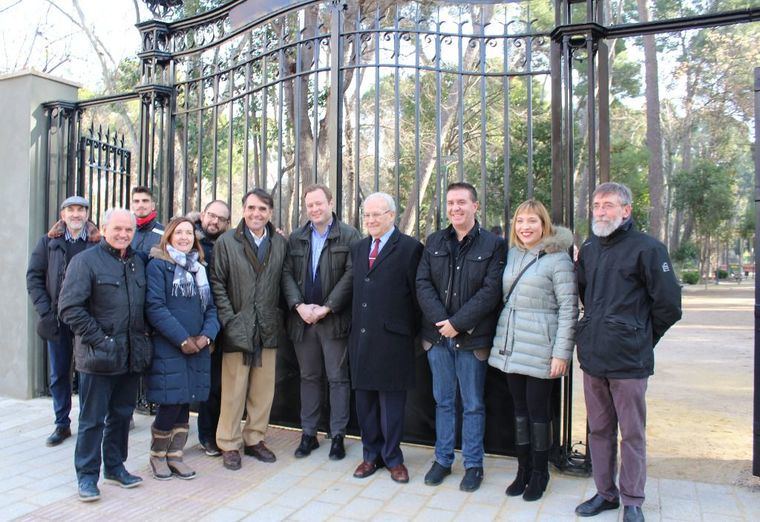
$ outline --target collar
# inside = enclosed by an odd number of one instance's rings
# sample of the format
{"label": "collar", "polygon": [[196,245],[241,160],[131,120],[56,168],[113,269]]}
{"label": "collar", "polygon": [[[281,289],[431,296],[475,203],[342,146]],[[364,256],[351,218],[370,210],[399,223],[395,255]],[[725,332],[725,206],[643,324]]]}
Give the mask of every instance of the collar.
{"label": "collar", "polygon": [[246,226],[246,228],[253,238],[258,241],[261,241],[268,236],[267,227],[268,223],[263,229],[263,233],[261,236],[257,236],[251,229]]}
{"label": "collar", "polygon": [[157,216],[157,211],[153,210],[152,212],[143,218],[136,217],[136,221],[137,227],[141,229],[145,228],[155,220]]}
{"label": "collar", "polygon": [[615,243],[623,237],[630,231],[635,228],[634,227],[632,216],[626,220],[622,222],[620,226],[607,237],[598,237],[600,244],[605,245],[609,245]]}
{"label": "collar", "polygon": [[65,228],[64,237],[65,241],[70,243],[74,243],[78,241],[87,241],[88,237],[86,223],[80,231],[80,232],[76,237],[72,236],[68,228]]}
{"label": "collar", "polygon": [[308,221],[308,227],[312,233],[317,235],[321,238],[327,238],[331,231],[335,220],[334,218],[331,218],[324,233],[320,234],[318,230],[314,226],[312,222]]}
{"label": "collar", "polygon": [[108,253],[117,259],[124,261],[131,259],[134,255],[134,251],[131,246],[131,245],[126,248],[126,254],[123,258],[121,255],[121,251],[111,246],[105,239],[101,239],[100,246]]}
{"label": "collar", "polygon": [[[480,230],[480,226],[478,221],[476,220],[473,227],[467,233],[460,243],[466,240],[469,242],[473,241],[479,234]],[[456,231],[451,223],[447,228],[447,233],[450,238],[458,241],[458,237]]]}

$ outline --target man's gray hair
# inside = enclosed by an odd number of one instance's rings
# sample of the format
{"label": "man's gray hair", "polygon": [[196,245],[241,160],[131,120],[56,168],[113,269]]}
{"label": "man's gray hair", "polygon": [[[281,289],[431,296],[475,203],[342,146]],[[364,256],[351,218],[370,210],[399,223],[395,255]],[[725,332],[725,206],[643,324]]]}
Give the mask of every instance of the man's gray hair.
{"label": "man's gray hair", "polygon": [[631,190],[626,185],[615,182],[606,182],[597,186],[592,195],[592,201],[598,195],[604,195],[613,194],[617,195],[620,201],[623,206],[632,204],[633,198]]}
{"label": "man's gray hair", "polygon": [[107,227],[111,217],[117,213],[124,212],[128,213],[131,218],[132,223],[136,228],[136,216],[130,210],[123,208],[119,207],[115,207],[106,210],[103,215],[102,224],[103,227]]}
{"label": "man's gray hair", "polygon": [[382,192],[375,192],[366,197],[364,201],[364,205],[368,201],[372,199],[382,199],[386,204],[389,210],[395,214],[397,213],[396,204],[394,198],[390,195],[386,193]]}

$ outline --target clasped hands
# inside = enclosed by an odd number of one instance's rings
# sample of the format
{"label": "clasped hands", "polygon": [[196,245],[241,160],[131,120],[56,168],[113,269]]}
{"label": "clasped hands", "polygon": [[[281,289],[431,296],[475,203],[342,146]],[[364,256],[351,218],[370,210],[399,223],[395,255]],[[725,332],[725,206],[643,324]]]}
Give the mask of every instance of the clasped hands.
{"label": "clasped hands", "polygon": [[203,335],[197,336],[189,336],[180,346],[181,351],[185,354],[191,355],[199,352],[210,344],[211,340],[207,337]]}
{"label": "clasped hands", "polygon": [[297,306],[296,310],[304,322],[311,325],[316,323],[325,317],[331,311],[329,307],[322,305],[310,304],[302,303]]}

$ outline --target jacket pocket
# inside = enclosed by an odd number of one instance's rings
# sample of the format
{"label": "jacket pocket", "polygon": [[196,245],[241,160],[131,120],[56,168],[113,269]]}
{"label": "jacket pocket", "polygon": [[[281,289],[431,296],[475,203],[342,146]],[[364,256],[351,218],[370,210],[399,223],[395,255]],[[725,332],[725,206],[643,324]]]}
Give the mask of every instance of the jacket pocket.
{"label": "jacket pocket", "polygon": [[407,336],[413,336],[412,326],[407,323],[399,321],[384,321],[384,329],[389,332],[400,335]]}
{"label": "jacket pocket", "polygon": [[127,368],[127,351],[123,340],[120,342],[112,337],[107,337],[98,343],[86,346],[85,351],[83,365],[83,371],[98,374],[113,374],[125,371]]}
{"label": "jacket pocket", "polygon": [[222,329],[224,340],[223,346],[234,351],[251,351],[252,330],[249,329],[243,312],[239,312],[232,317]]}
{"label": "jacket pocket", "polygon": [[483,282],[487,273],[489,264],[492,256],[492,252],[468,252],[465,257],[464,265],[461,269],[466,272],[464,276],[467,283],[467,297],[473,295],[477,290],[483,286]]}
{"label": "jacket pocket", "polygon": [[605,318],[601,346],[605,347],[609,354],[607,366],[610,371],[617,371],[638,370],[644,368],[644,351],[643,338],[640,327],[618,320]]}
{"label": "jacket pocket", "polygon": [[36,328],[37,333],[44,339],[48,341],[57,341],[60,333],[58,319],[52,311],[41,317],[37,323]]}
{"label": "jacket pocket", "polygon": [[330,262],[331,268],[334,273],[341,273],[344,271],[346,262],[350,252],[350,248],[347,246],[339,246],[337,245],[330,248]]}
{"label": "jacket pocket", "polygon": [[146,332],[144,333],[138,332],[131,336],[131,350],[133,361],[131,370],[135,372],[142,372],[149,368],[151,364],[153,355],[153,344],[150,334]]}

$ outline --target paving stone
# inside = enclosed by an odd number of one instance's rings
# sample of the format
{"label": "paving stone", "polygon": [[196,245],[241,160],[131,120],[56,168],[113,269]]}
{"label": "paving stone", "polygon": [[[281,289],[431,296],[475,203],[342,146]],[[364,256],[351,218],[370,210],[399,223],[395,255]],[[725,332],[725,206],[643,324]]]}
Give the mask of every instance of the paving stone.
{"label": "paving stone", "polygon": [[382,508],[384,502],[377,500],[360,497],[356,497],[337,512],[335,515],[356,520],[370,520],[376,512]]}
{"label": "paving stone", "polygon": [[333,504],[320,501],[312,501],[308,503],[301,509],[290,516],[291,519],[307,522],[329,520],[332,515],[337,511],[341,509],[341,506],[337,504]]}
{"label": "paving stone", "polygon": [[421,510],[413,519],[416,522],[443,522],[452,521],[456,518],[456,513],[452,511],[448,511],[426,507]]}

